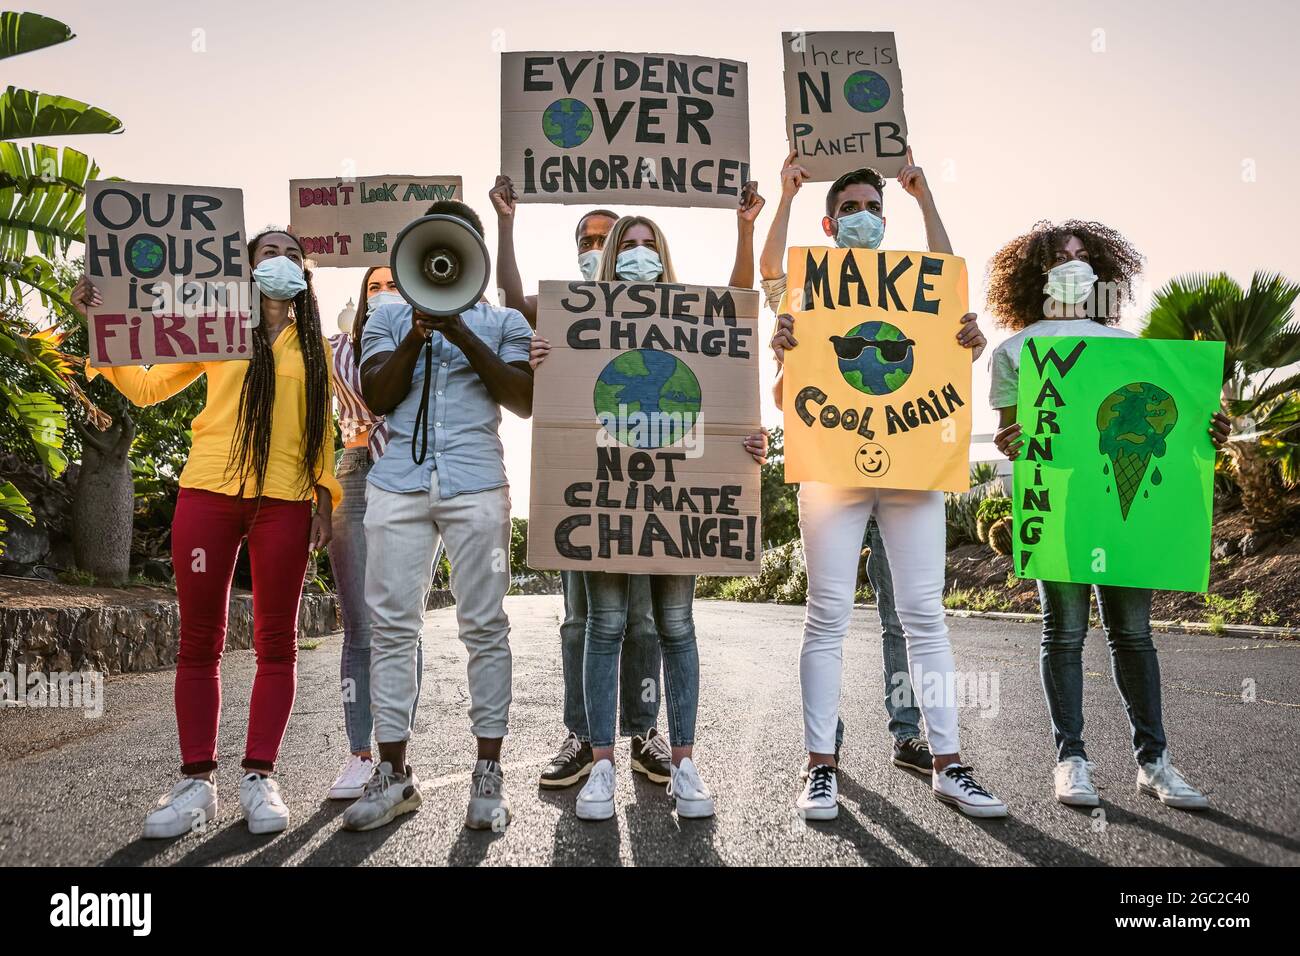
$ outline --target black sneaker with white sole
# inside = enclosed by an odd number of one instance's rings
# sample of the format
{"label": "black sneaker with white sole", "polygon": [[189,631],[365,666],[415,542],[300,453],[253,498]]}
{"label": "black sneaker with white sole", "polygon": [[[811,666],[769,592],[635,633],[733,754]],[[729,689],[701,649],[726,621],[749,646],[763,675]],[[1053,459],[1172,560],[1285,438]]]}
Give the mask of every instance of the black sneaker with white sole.
{"label": "black sneaker with white sole", "polygon": [[577,783],[591,772],[593,764],[593,752],[589,742],[579,740],[575,734],[570,733],[557,753],[542,772],[538,784],[544,788],[564,788]]}
{"label": "black sneaker with white sole", "polygon": [[672,771],[670,743],[655,728],[651,728],[645,737],[634,736],[631,741],[631,765],[633,770],[643,774],[654,783],[669,783]]}
{"label": "black sneaker with white sole", "polygon": [[898,767],[915,771],[929,775],[933,770],[933,758],[927,742],[923,738],[915,737],[900,741],[895,739],[893,747],[892,763]]}

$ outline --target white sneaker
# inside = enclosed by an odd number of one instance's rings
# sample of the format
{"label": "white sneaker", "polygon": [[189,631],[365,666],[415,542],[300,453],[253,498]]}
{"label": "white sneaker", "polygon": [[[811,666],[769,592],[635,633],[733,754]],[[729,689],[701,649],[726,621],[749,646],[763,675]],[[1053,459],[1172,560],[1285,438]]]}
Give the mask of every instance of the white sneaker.
{"label": "white sneaker", "polygon": [[465,826],[472,829],[490,829],[499,833],[512,821],[512,807],[505,790],[502,767],[498,761],[478,759],[471,778],[470,796]]}
{"label": "white sneaker", "polygon": [[216,818],[218,809],[217,790],[210,781],[192,778],[183,778],[174,785],[170,792],[159,798],[154,809],[146,817],[142,836],[148,839],[177,837],[192,831],[201,829]]}
{"label": "white sneaker", "polygon": [[609,759],[603,759],[594,764],[587,781],[578,795],[576,803],[576,816],[581,819],[595,821],[607,820],[614,816],[615,810],[614,794],[615,790],[615,767]]}
{"label": "white sneaker", "polygon": [[1099,806],[1100,798],[1090,776],[1092,764],[1079,756],[1072,756],[1057,763],[1054,775],[1055,794],[1058,801],[1063,804],[1072,806],[1093,807]]}
{"label": "white sneaker", "polygon": [[838,796],[837,769],[829,765],[821,764],[812,768],[808,773],[804,787],[796,802],[796,807],[800,816],[806,820],[826,820],[835,819],[838,814]]}
{"label": "white sneaker", "polygon": [[1137,791],[1159,799],[1165,805],[1185,810],[1204,809],[1209,807],[1208,798],[1185,780],[1179,772],[1170,763],[1167,751],[1155,762],[1142,765],[1137,772]]}
{"label": "white sneaker", "polygon": [[362,795],[366,783],[372,774],[374,766],[373,761],[353,754],[349,757],[342,770],[329,789],[328,799],[335,800],[349,799],[353,801]]}
{"label": "white sneaker", "polygon": [[714,816],[714,806],[712,796],[703,782],[693,761],[688,756],[672,769],[672,777],[667,788],[668,795],[674,798],[678,815],[684,818],[706,818]]}
{"label": "white sneaker", "polygon": [[250,834],[266,834],[280,832],[288,828],[290,813],[280,795],[278,785],[274,780],[256,773],[248,773],[242,778],[240,788],[240,799]]}
{"label": "white sneaker", "polygon": [[936,770],[932,775],[933,792],[936,799],[954,805],[962,812],[970,816],[984,818],[1008,816],[1005,804],[977,783],[969,766],[953,763],[941,771]]}
{"label": "white sneaker", "polygon": [[354,831],[366,831],[388,824],[398,816],[418,809],[422,802],[422,795],[419,789],[417,777],[408,766],[406,773],[396,773],[390,763],[385,761],[375,766],[370,779],[365,785],[362,796],[347,808],[342,815],[342,828]]}

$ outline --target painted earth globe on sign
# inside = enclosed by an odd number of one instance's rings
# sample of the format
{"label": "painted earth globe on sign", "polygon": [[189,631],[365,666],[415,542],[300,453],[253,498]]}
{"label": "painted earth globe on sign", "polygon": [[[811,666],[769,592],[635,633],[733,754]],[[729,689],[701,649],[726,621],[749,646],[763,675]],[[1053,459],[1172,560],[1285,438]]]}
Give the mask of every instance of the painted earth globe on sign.
{"label": "painted earth globe on sign", "polygon": [[543,132],[551,143],[562,148],[570,148],[578,146],[585,142],[592,133],[594,122],[591,110],[580,100],[572,98],[563,98],[551,104],[544,112],[542,118]]}
{"label": "painted earth globe on sign", "polygon": [[609,362],[601,372],[594,387],[593,403],[597,418],[620,443],[637,448],[658,448],[672,445],[688,433],[698,418],[701,407],[700,383],[690,367],[671,353],[648,349],[626,351]]}
{"label": "painted earth globe on sign", "polygon": [[880,110],[890,101],[890,89],[888,83],[881,75],[873,71],[863,70],[854,73],[847,78],[844,85],[844,97],[851,107],[858,111],[870,113]]}
{"label": "painted earth globe on sign", "polygon": [[133,273],[143,277],[154,277],[161,273],[165,259],[165,253],[161,242],[153,236],[140,235],[135,237],[130,241],[127,252],[129,262]]}
{"label": "painted earth globe on sign", "polygon": [[890,394],[907,382],[913,370],[915,342],[908,338],[896,327],[886,322],[872,321],[859,324],[842,336],[831,336],[831,341],[835,348],[840,372],[845,381],[860,392],[876,396]]}

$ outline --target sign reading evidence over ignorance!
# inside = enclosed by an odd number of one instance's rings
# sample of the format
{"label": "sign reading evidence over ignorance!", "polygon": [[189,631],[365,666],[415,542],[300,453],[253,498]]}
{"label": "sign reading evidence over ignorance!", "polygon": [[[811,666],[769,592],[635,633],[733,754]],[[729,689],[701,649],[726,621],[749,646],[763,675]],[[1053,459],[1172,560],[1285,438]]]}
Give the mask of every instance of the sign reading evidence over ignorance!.
{"label": "sign reading evidence over ignorance!", "polygon": [[680,574],[756,574],[760,568],[760,468],[744,449],[742,440],[759,429],[758,294],[753,291],[711,286],[547,281],[540,284],[537,330],[553,347],[535,378],[528,562],[534,568]]}
{"label": "sign reading evidence over ignorance!", "polygon": [[703,57],[606,52],[524,52],[502,54],[502,171],[512,179],[521,202],[598,203],[634,203],[646,205],[735,207],[749,174],[749,137],[747,67],[743,62]]}

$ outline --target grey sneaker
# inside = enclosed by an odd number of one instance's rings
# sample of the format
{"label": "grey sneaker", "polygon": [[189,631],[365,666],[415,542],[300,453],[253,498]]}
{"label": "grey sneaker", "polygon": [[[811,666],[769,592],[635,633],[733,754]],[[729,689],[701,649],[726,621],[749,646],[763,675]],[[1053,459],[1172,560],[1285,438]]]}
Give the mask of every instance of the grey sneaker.
{"label": "grey sneaker", "polygon": [[1209,805],[1208,798],[1185,780],[1176,768],[1172,767],[1167,751],[1154,762],[1140,766],[1137,772],[1137,791],[1159,799],[1164,804],[1171,807],[1188,810],[1206,809]]}
{"label": "grey sneaker", "polygon": [[510,801],[505,791],[502,768],[499,762],[479,759],[476,763],[471,782],[470,797],[465,824],[470,829],[502,831],[511,822],[512,816]]}
{"label": "grey sneaker", "polygon": [[345,810],[342,816],[342,825],[345,830],[366,831],[388,824],[401,815],[418,809],[422,802],[422,796],[418,786],[418,780],[409,765],[404,773],[396,773],[387,761],[376,766],[360,797]]}

